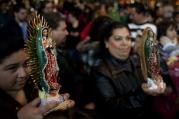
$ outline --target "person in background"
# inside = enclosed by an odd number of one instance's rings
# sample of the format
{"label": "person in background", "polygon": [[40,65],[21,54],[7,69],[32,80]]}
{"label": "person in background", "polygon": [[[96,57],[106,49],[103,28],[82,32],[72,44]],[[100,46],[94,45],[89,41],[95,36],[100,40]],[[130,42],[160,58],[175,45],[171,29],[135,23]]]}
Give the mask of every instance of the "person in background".
{"label": "person in background", "polygon": [[174,10],[175,10],[173,5],[169,2],[166,2],[163,7],[163,19],[166,20],[173,20]]}
{"label": "person in background", "polygon": [[40,1],[40,4],[38,9],[38,13],[42,15],[45,14],[50,13],[56,11],[54,5],[54,3],[50,0],[43,0],[45,1]]}
{"label": "person in background", "polygon": [[100,16],[94,19],[88,34],[89,39],[84,40],[80,42],[77,46],[77,49],[80,53],[82,60],[83,61],[86,72],[90,72],[92,67],[98,64],[98,59],[99,53],[98,55],[99,47],[99,42],[101,38],[103,31],[104,33],[104,28],[108,25],[114,20],[107,16]]}
{"label": "person in background", "polygon": [[[86,80],[84,80],[85,76],[79,72],[78,72],[79,70],[77,69],[81,68],[78,64],[78,62],[74,62],[73,66],[74,65],[75,65],[79,66],[75,69],[69,62],[68,58],[66,54],[67,50],[66,52],[65,46],[66,36],[69,34],[67,30],[67,26],[65,20],[66,20],[65,17],[58,13],[50,13],[44,15],[45,18],[48,23],[48,24],[52,31],[52,40],[53,38],[56,42],[57,50],[57,58],[60,71],[59,72],[59,81],[58,81],[62,86],[60,89],[60,93],[68,92],[70,94],[71,100],[72,98],[75,102],[75,107],[80,108],[84,106],[88,101],[88,93],[86,93],[86,86],[89,84],[86,84]],[[72,109],[73,113],[71,114],[72,117],[70,118],[79,118],[79,115],[85,118],[85,117],[89,116],[88,114],[83,112],[79,109],[74,109],[76,108]],[[70,116],[70,115],[68,115],[70,112],[67,115]],[[77,117],[75,116],[76,114],[77,116]]]}
{"label": "person in background", "polygon": [[176,22],[177,26],[177,35],[179,32],[179,11],[175,11],[174,16],[174,21]]}
{"label": "person in background", "polygon": [[154,10],[155,10],[155,18],[154,22],[156,25],[162,21],[163,19],[164,9],[163,11],[164,5],[165,4],[161,1],[157,3]]}
{"label": "person in background", "polygon": [[175,54],[175,56],[179,54],[178,40],[177,31],[177,24],[173,21],[169,20],[165,20],[165,21],[160,22],[158,26],[158,36],[159,42],[161,46],[161,50],[163,54],[165,60],[168,60],[166,59],[173,55],[174,56]]}
{"label": "person in background", "polygon": [[21,3],[20,5],[20,3],[14,6],[14,18],[16,22],[19,26],[21,29],[21,30],[23,37],[24,40],[27,40],[27,9],[26,9],[24,4]]}
{"label": "person in background", "polygon": [[150,27],[155,34],[157,34],[157,28],[153,23],[152,24],[148,18],[147,14],[147,10],[146,9],[142,3],[134,2],[136,3],[134,3],[129,6],[131,10],[129,15],[130,23],[128,25],[131,31],[131,36],[135,42],[136,41],[138,40],[136,39],[142,35],[142,32],[145,28]]}
{"label": "person in background", "polygon": [[6,23],[9,16],[8,11],[9,13],[9,8],[11,4],[11,1],[9,0],[1,0],[0,3],[0,27],[1,27]]}

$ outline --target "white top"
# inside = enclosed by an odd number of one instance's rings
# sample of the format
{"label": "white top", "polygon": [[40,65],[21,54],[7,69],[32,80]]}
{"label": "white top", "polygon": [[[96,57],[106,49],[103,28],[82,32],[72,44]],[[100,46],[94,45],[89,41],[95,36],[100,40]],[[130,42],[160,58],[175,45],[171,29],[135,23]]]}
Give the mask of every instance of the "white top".
{"label": "white top", "polygon": [[131,29],[131,37],[135,39],[137,36],[138,35],[142,35],[143,30],[148,27],[150,27],[155,34],[157,35],[157,27],[153,24],[149,23],[139,24],[130,23],[128,24],[130,31]]}

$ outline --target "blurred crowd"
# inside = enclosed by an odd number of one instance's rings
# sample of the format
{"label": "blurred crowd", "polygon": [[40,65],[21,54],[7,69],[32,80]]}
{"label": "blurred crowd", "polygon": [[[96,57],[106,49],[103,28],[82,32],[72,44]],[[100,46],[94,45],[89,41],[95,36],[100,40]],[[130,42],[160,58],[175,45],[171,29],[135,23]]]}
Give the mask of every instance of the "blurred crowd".
{"label": "blurred crowd", "polygon": [[[106,1],[91,1],[91,2],[84,0],[58,0],[57,2],[52,0],[39,0],[35,1],[27,0],[0,0],[0,28],[5,26],[14,36],[23,38],[25,42],[28,40],[28,22],[36,12],[44,17],[52,31],[53,37],[56,41],[60,68],[59,83],[61,86],[60,93],[69,93],[71,99],[75,100],[75,107],[64,112],[61,118],[68,119],[102,119],[109,118],[113,119],[123,117],[132,117],[137,119],[146,117],[166,119],[179,117],[178,113],[179,109],[179,35],[179,9],[169,1],[158,1],[152,8],[141,2],[122,2],[116,0]],[[148,106],[144,107],[143,101],[146,97],[140,89],[143,81],[139,81],[138,66],[138,59],[135,54],[139,47],[139,41],[143,34],[143,30],[148,27],[150,27],[156,36],[160,53],[160,63],[161,73],[166,84],[166,90],[163,94],[159,94],[156,96],[147,97]],[[51,119],[58,117],[57,111],[44,117]],[[143,112],[145,109],[148,113]]]}

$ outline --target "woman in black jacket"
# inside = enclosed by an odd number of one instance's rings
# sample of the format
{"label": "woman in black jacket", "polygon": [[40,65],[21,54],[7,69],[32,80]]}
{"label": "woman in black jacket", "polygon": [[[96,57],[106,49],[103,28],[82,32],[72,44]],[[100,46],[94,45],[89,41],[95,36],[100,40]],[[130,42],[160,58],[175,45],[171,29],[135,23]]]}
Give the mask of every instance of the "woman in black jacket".
{"label": "woman in black jacket", "polygon": [[152,97],[146,94],[147,93],[153,95],[159,94],[164,92],[165,86],[159,90],[151,91],[146,89],[142,89],[142,85],[145,81],[142,76],[140,64],[139,60],[139,56],[136,54],[132,54],[131,51],[132,47],[132,43],[129,29],[126,25],[116,22],[112,22],[107,28],[103,37],[104,37],[101,41],[101,51],[104,53],[101,53],[101,62],[98,66],[93,69],[92,73],[95,78],[96,92],[97,96],[96,101],[96,108],[100,118],[103,119],[117,119],[122,118],[127,119],[125,118],[141,119],[149,117],[156,117],[152,109]]}

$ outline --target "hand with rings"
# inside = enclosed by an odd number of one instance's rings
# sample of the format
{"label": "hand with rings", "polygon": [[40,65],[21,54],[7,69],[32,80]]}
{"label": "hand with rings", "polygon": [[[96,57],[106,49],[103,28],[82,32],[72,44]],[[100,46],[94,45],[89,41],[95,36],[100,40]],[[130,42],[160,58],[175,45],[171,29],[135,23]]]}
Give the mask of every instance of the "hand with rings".
{"label": "hand with rings", "polygon": [[53,111],[61,110],[65,110],[70,108],[74,106],[75,104],[75,102],[74,101],[69,99],[70,95],[67,93],[63,94],[61,94],[59,98],[60,101],[59,101],[57,106],[50,110],[45,114],[47,114]]}

